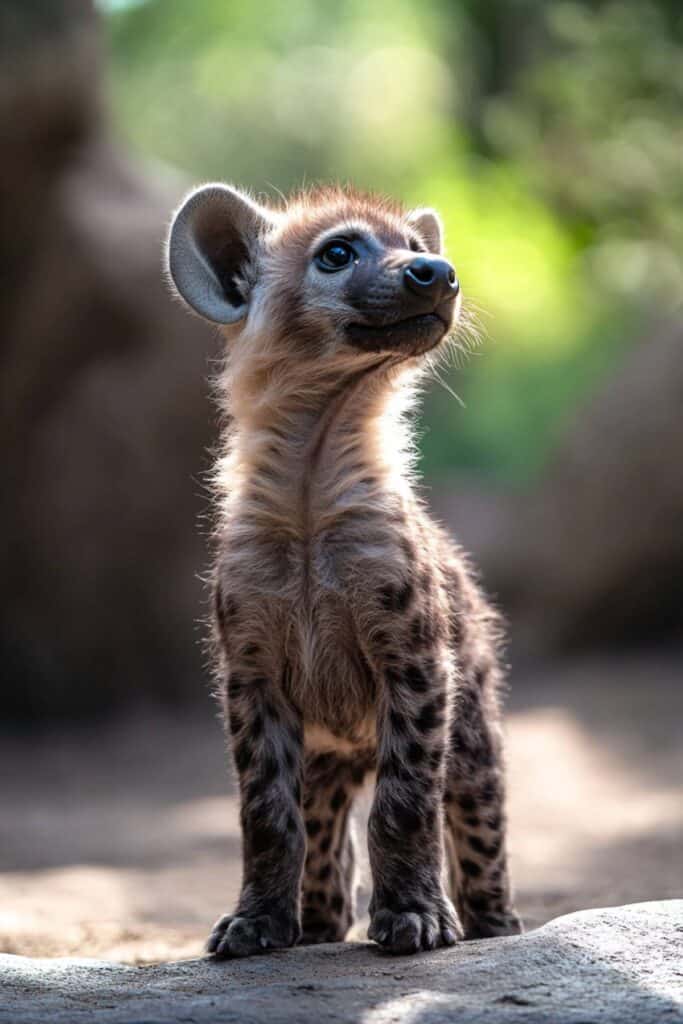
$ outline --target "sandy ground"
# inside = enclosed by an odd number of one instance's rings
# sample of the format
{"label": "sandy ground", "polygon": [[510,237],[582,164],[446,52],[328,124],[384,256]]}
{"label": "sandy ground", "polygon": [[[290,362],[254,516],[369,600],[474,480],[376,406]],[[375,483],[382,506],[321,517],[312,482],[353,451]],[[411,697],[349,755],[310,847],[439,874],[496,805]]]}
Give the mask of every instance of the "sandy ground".
{"label": "sandy ground", "polygon": [[[138,963],[197,956],[213,919],[230,906],[238,890],[240,845],[234,779],[227,773],[222,736],[209,699],[200,693],[194,715],[142,711],[123,720],[47,734],[5,735],[1,737],[0,951],[36,955],[85,955]],[[576,909],[683,895],[683,657],[640,657],[586,661],[516,672],[507,708],[511,864],[519,907],[528,928]],[[367,902],[367,871],[360,900]]]}

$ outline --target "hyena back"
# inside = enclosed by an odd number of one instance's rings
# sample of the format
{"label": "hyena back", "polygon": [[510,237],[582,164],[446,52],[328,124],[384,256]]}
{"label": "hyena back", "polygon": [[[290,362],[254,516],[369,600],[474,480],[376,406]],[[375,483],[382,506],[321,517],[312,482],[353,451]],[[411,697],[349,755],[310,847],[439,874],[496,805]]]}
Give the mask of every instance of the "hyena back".
{"label": "hyena back", "polygon": [[443,256],[441,223],[432,209],[405,211],[388,201],[332,188],[297,196],[282,209],[266,208],[232,187],[210,184],[191,193],[174,218],[168,245],[170,280],[190,307],[225,330],[227,354],[221,385],[229,418],[215,480],[220,503],[214,579],[216,651],[220,689],[240,785],[243,862],[242,890],[235,912],[219,919],[209,939],[209,951],[221,957],[247,955],[296,943],[342,940],[353,919],[354,843],[349,821],[353,798],[371,772],[377,776],[367,836],[373,883],[369,936],[391,952],[408,953],[471,938],[520,931],[508,884],[499,704],[498,620],[482,596],[461,551],[428,517],[413,490],[410,437],[404,414],[413,400],[416,380],[460,319],[460,288],[453,268]]}

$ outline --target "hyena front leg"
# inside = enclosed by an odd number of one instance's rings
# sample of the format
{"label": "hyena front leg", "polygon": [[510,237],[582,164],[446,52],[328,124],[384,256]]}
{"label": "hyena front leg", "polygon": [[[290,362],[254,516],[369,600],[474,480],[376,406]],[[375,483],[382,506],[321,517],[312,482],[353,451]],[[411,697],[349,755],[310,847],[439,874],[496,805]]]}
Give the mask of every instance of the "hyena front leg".
{"label": "hyena front leg", "polygon": [[412,659],[385,671],[379,709],[378,734],[377,785],[369,822],[369,849],[374,888],[370,907],[371,921],[368,936],[393,953],[409,953],[455,943],[460,933],[455,911],[443,887],[443,822],[444,760],[448,729],[447,696],[449,677],[443,660],[436,651],[433,656]]}
{"label": "hyena front leg", "polygon": [[268,678],[246,670],[230,675],[227,685],[227,715],[240,787],[243,852],[243,873],[241,893],[235,913],[218,919],[209,939],[208,951],[219,957],[243,956],[292,945],[300,938],[300,890],[305,848],[304,826],[301,810],[302,730],[299,716],[285,699],[278,685]]}
{"label": "hyena front leg", "polygon": [[512,903],[507,866],[505,838],[504,776],[499,716],[494,683],[483,670],[465,678],[455,704],[451,727],[451,747],[445,797],[451,884],[452,892],[467,939],[519,933],[523,928]]}
{"label": "hyena front leg", "polygon": [[349,819],[354,796],[363,783],[369,760],[361,754],[352,759],[332,753],[310,755],[306,760],[304,775],[304,810],[307,839],[307,851],[303,883],[302,943],[313,943],[342,941],[354,920],[355,878],[355,843]]}

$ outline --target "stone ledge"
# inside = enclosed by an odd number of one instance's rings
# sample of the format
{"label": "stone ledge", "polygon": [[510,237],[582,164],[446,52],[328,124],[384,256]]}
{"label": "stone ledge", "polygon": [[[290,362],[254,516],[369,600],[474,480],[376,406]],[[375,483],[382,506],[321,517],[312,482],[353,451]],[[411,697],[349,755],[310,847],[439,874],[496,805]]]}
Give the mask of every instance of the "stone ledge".
{"label": "stone ledge", "polygon": [[386,956],[369,944],[339,944],[300,948],[245,960],[216,963],[203,959],[138,968],[90,959],[35,959],[0,955],[0,1023],[5,1024],[76,1024],[92,1020],[100,1024],[218,1024],[224,1022],[283,1024],[330,1021],[369,1024],[416,1024],[525,1022],[555,1024],[669,1024],[683,1021],[683,899],[580,912],[558,918],[527,935],[459,944],[454,949],[401,958]]}

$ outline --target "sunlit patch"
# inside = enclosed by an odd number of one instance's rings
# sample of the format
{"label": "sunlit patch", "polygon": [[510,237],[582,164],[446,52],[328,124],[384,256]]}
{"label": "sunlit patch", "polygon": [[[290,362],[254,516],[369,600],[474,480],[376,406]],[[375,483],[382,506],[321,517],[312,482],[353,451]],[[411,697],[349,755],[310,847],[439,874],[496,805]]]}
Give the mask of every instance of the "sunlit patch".
{"label": "sunlit patch", "polygon": [[682,817],[680,788],[644,779],[640,765],[597,743],[595,739],[568,711],[560,708],[545,708],[511,715],[508,728],[509,796],[513,873],[520,889],[535,886],[541,872],[546,886],[570,889],[585,884],[586,862],[601,847],[607,849],[615,842],[680,826]]}

